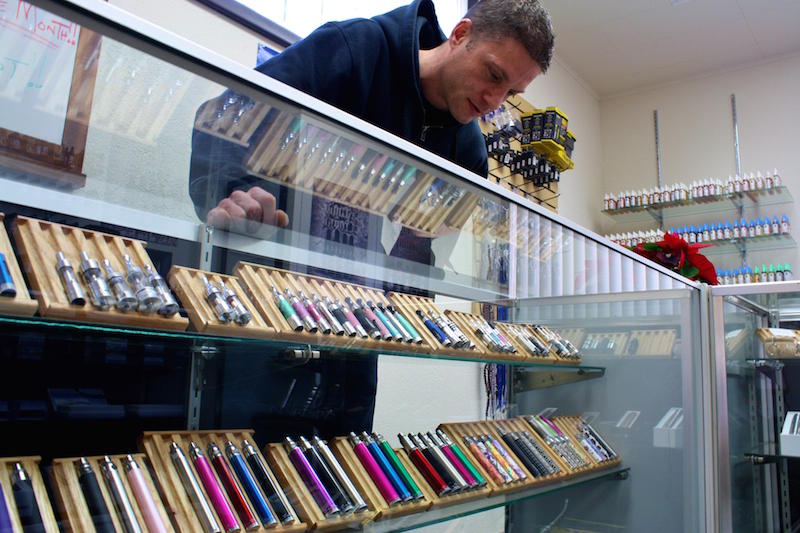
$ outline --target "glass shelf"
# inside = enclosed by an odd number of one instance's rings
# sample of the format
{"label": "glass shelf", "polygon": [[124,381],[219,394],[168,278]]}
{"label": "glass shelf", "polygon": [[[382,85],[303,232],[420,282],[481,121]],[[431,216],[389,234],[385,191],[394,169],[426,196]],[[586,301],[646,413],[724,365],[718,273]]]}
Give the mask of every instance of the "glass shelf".
{"label": "glass shelf", "polygon": [[40,318],[0,316],[0,336],[19,337],[26,331],[42,332],[49,340],[56,339],[65,342],[77,340],[82,342],[86,336],[92,335],[104,340],[117,337],[124,340],[129,345],[150,345],[156,343],[169,345],[200,352],[212,352],[218,348],[231,347],[245,347],[253,351],[272,350],[279,357],[300,361],[307,357],[317,357],[313,352],[325,352],[335,357],[356,357],[385,355],[426,359],[451,360],[478,363],[496,363],[528,368],[532,371],[559,370],[600,376],[606,371],[603,367],[533,361],[512,361],[487,357],[449,355],[386,349],[379,350],[357,346],[345,346],[321,344],[307,344],[277,339],[256,339],[219,336],[188,332],[176,332],[104,325]]}
{"label": "glass shelf", "polygon": [[718,255],[737,254],[743,252],[771,251],[775,250],[792,249],[796,248],[797,244],[790,234],[778,234],[766,236],[711,241],[712,246],[702,249],[701,253],[707,256]]}
{"label": "glass shelf", "polygon": [[603,213],[620,223],[628,223],[655,220],[681,218],[701,214],[724,211],[741,208],[747,209],[758,206],[776,205],[793,202],[793,198],[787,187],[782,186],[773,189],[721,195],[694,200],[675,202],[663,203],[656,206],[640,207],[612,210],[602,210]]}
{"label": "glass shelf", "polygon": [[372,522],[366,525],[363,530],[367,533],[374,533],[406,531],[443,522],[502,507],[566,489],[595,482],[628,479],[630,469],[626,467],[616,467],[611,469],[592,473],[554,483],[504,495],[491,496],[486,498],[449,506],[437,507],[429,511],[388,520]]}

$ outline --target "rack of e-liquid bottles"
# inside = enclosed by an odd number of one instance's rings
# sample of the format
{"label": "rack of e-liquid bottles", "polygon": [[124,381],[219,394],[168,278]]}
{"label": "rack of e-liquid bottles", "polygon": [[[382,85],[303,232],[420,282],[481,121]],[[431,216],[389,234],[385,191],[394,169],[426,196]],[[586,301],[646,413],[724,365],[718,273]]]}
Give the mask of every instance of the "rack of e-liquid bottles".
{"label": "rack of e-liquid bottles", "polygon": [[45,489],[38,457],[0,458],[0,530],[58,530],[56,517],[71,531],[138,532],[204,531],[209,532],[334,530],[356,528],[368,522],[423,512],[433,509],[564,480],[620,464],[620,456],[589,424],[579,417],[548,417],[536,415],[511,420],[447,424],[433,431],[397,435],[400,447],[395,450],[381,434],[365,432],[325,441],[316,436],[288,437],[259,451],[249,431],[146,432],[140,439],[144,453],[55,459],[48,469],[55,503],[53,507]]}

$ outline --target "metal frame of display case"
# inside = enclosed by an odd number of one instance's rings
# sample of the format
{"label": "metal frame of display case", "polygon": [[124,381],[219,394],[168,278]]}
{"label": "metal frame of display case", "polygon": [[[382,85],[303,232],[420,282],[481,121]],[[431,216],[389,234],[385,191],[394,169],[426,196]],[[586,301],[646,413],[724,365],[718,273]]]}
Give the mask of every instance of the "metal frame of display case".
{"label": "metal frame of display case", "polygon": [[[716,512],[719,522],[719,531],[732,531],[732,489],[731,450],[727,382],[727,377],[732,370],[728,368],[725,338],[725,325],[724,304],[729,303],[752,315],[758,327],[778,327],[781,318],[795,319],[800,315],[796,309],[788,313],[780,312],[778,294],[800,292],[800,281],[711,287],[708,293],[710,312],[714,379],[709,383],[713,389],[715,427],[710,435],[715,449],[714,467]],[[748,384],[749,423],[752,434],[764,436],[769,431],[776,438],[785,414],[782,383],[782,365],[781,360],[755,357],[750,362],[753,374]],[[752,463],[765,465],[759,475],[759,483],[754,484],[754,502],[758,523],[767,523],[782,531],[789,531],[791,527],[789,500],[780,494],[788,495],[788,469],[786,459],[777,455],[777,444],[773,442],[770,449],[754,452],[748,456]],[[767,306],[749,297],[757,295],[767,295],[770,301]],[[771,420],[770,427],[766,427],[766,417]],[[760,387],[761,397],[756,390]]]}

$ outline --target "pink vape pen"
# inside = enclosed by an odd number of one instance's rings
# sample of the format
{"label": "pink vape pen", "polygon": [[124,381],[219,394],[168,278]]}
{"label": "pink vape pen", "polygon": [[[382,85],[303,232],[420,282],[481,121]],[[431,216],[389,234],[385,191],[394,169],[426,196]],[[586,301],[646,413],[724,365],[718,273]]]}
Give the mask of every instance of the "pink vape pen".
{"label": "pink vape pen", "polygon": [[127,478],[144,519],[146,526],[150,533],[166,533],[167,529],[159,513],[141,470],[139,466],[131,455],[127,455],[123,460]]}
{"label": "pink vape pen", "polygon": [[241,529],[214,475],[209,462],[195,442],[191,442],[190,447],[190,455],[192,458],[195,469],[222,523],[223,527],[227,533],[234,533]]}
{"label": "pink vape pen", "polygon": [[401,498],[368,450],[363,442],[351,431],[349,438],[356,454],[388,505],[393,505],[400,502]]}

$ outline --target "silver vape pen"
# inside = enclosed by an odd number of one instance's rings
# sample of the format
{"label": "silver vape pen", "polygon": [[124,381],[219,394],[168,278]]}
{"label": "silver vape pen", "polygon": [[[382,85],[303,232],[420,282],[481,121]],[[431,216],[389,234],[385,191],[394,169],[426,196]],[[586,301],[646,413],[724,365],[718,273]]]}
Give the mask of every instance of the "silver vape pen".
{"label": "silver vape pen", "polygon": [[129,533],[142,533],[142,529],[139,523],[130,500],[128,497],[117,467],[108,456],[104,456],[101,466],[103,474],[113,498],[118,513],[123,523],[125,530]]}
{"label": "silver vape pen", "polygon": [[323,301],[315,294],[314,297],[314,303],[318,309],[327,320],[331,327],[331,331],[336,335],[344,335],[345,331],[342,325]]}
{"label": "silver vape pen", "polygon": [[176,442],[172,442],[169,447],[170,451],[170,456],[187,493],[190,498],[196,514],[204,530],[208,533],[221,533],[221,529],[218,525],[214,514],[209,503],[206,499],[203,493],[199,483],[192,470],[190,465],[183,452]]}
{"label": "silver vape pen", "polygon": [[89,296],[93,305],[103,310],[109,310],[115,303],[115,299],[108,285],[98,262],[94,259],[90,258],[86,251],[82,251],[80,255],[81,259],[81,274],[89,289]]}
{"label": "silver vape pen", "polygon": [[226,301],[235,313],[234,321],[241,325],[246,325],[252,320],[252,316],[236,293],[232,289],[228,288],[223,280],[220,280],[220,286],[222,294]]}
{"label": "silver vape pen", "polygon": [[57,269],[67,294],[70,304],[75,305],[82,306],[86,304],[84,293],[82,288],[76,277],[70,261],[65,256],[60,250],[57,254]]}
{"label": "silver vape pen", "polygon": [[201,279],[204,285],[206,294],[206,299],[211,306],[213,307],[220,322],[227,323],[231,321],[235,318],[235,312],[230,306],[222,294],[218,287],[209,281],[205,274],[201,274]]}
{"label": "silver vape pen", "polygon": [[141,268],[132,261],[129,255],[126,254],[122,256],[126,266],[126,279],[135,292],[139,303],[138,310],[148,314],[158,311],[162,307],[164,303],[158,293],[147,282]]}
{"label": "silver vape pen", "polygon": [[179,312],[179,306],[168,286],[166,282],[160,274],[149,265],[145,265],[147,281],[150,285],[156,291],[163,302],[163,306],[158,311],[159,314],[167,317],[175,315]]}
{"label": "silver vape pen", "polygon": [[115,296],[117,309],[121,311],[130,311],[135,310],[138,306],[138,300],[120,272],[116,271],[112,266],[109,259],[103,259],[103,264],[105,268],[108,283]]}

